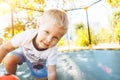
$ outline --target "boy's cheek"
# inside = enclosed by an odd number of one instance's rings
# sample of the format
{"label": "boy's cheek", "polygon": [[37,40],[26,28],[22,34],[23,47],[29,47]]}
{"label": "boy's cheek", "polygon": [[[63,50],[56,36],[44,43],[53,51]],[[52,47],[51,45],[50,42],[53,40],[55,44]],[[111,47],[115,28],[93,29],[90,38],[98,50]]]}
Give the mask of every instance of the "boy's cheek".
{"label": "boy's cheek", "polygon": [[58,44],[56,43],[51,43],[50,47],[53,47]]}

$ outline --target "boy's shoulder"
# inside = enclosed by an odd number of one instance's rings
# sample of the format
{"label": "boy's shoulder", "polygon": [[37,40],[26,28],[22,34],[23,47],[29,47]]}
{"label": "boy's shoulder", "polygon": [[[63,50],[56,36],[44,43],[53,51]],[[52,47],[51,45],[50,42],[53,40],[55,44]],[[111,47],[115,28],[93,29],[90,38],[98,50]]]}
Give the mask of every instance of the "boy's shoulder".
{"label": "boy's shoulder", "polygon": [[23,32],[29,33],[32,33],[37,32],[37,29],[30,29]]}
{"label": "boy's shoulder", "polygon": [[32,30],[27,30],[21,33],[14,36],[11,40],[13,46],[15,47],[24,46],[26,44],[27,44],[32,41],[32,40],[35,36],[37,34],[37,30],[35,29],[30,29]]}

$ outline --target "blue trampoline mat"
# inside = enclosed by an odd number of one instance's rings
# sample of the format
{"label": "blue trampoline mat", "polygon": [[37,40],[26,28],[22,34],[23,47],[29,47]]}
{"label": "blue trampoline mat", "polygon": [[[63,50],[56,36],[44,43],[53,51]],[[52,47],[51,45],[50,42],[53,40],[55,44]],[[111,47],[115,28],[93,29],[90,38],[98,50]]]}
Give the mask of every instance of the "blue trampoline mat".
{"label": "blue trampoline mat", "polygon": [[[120,50],[82,50],[80,51],[72,52],[60,53],[58,58],[57,69],[57,80],[120,80],[120,73],[119,68],[120,70]],[[20,79],[21,80],[36,80],[33,76],[32,77],[29,71],[29,69],[28,69],[26,64],[22,64],[24,65],[19,66],[17,71],[17,75]],[[3,74],[5,70],[4,71],[4,66],[2,65],[0,65],[0,74]]]}

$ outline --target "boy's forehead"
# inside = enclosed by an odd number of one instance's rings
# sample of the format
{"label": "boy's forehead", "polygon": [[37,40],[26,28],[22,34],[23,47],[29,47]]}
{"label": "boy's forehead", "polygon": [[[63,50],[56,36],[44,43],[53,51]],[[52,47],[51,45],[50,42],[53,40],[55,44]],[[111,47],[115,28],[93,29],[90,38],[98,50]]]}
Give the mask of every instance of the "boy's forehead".
{"label": "boy's forehead", "polygon": [[64,27],[56,25],[52,26],[53,25],[50,25],[46,26],[41,26],[40,25],[39,30],[44,30],[49,31],[53,33],[62,34],[64,35],[67,31],[68,30],[64,28]]}
{"label": "boy's forehead", "polygon": [[50,21],[47,22],[43,23],[38,27],[43,28],[52,28],[56,29],[54,28],[59,29],[65,29],[67,28],[62,25],[55,23],[53,23]]}

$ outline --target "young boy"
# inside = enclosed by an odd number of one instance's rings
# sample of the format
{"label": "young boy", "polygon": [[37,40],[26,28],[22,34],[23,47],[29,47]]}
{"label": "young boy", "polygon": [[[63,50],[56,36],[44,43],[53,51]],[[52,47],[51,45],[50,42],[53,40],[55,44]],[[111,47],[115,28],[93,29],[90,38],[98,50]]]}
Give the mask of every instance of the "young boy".
{"label": "young boy", "polygon": [[[57,49],[56,45],[63,35],[67,32],[68,20],[67,15],[63,12],[59,10],[55,9],[51,9],[51,10],[46,11],[43,15],[40,20],[39,27],[36,29],[31,30],[27,30],[19,34],[14,36],[11,40],[0,46],[0,62],[2,61],[5,56],[4,62],[6,69],[9,74],[15,74],[17,69],[17,65],[19,64],[19,65],[23,63],[24,62],[26,62],[30,70],[32,75],[38,78],[38,80],[56,80],[56,72],[57,54]],[[6,54],[9,53],[8,55]]]}

